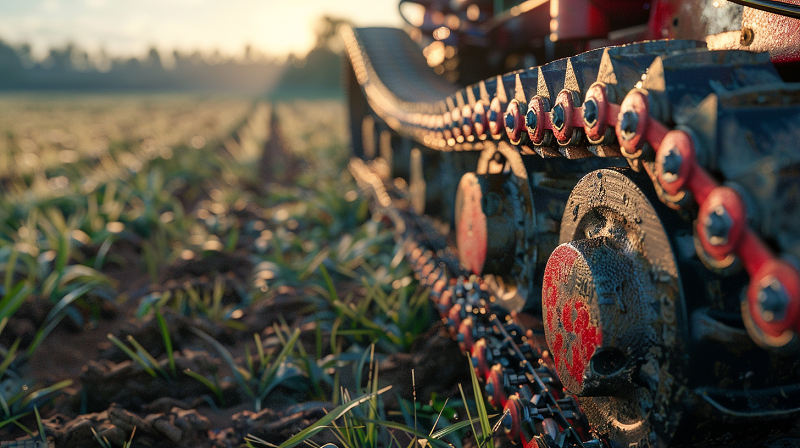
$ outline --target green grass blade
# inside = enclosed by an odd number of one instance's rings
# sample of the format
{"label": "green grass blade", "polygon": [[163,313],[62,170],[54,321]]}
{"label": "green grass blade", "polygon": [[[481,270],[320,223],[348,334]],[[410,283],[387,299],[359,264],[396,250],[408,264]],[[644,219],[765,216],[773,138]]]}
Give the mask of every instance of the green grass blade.
{"label": "green grass blade", "polygon": [[124,444],[123,443],[123,448],[130,448],[132,445],[132,441],[134,437],[137,427],[134,426],[133,431],[132,429],[131,435],[128,441]]}
{"label": "green grass blade", "polygon": [[332,301],[339,301],[339,297],[335,289],[334,285],[327,269],[323,263],[319,264],[319,268],[322,274]]}
{"label": "green grass blade", "polygon": [[[368,418],[362,420],[366,423],[370,423],[382,427],[402,431],[419,439],[425,439],[433,445],[445,448],[450,447],[450,445],[442,441],[437,438],[431,437],[402,423],[394,422],[386,420],[377,420]],[[458,428],[459,430],[468,424],[468,422],[459,422],[465,424]]]}
{"label": "green grass blade", "polygon": [[[8,403],[3,394],[0,394],[0,407],[2,407],[5,416],[10,416],[11,414],[10,408]],[[1,424],[0,427],[2,426]]]}
{"label": "green grass blade", "polygon": [[251,442],[262,444],[265,446],[273,448],[277,448],[277,446],[251,434],[247,434],[244,439],[248,446],[252,446]]}
{"label": "green grass blade", "polygon": [[130,359],[139,364],[140,364],[147,373],[154,377],[158,374],[152,369],[144,359],[128,347],[120,340],[111,334],[107,334],[107,338],[125,353]]}
{"label": "green grass blade", "polygon": [[6,295],[0,301],[0,318],[7,318],[12,316],[16,312],[33,290],[31,286],[23,282],[20,282],[12,287],[6,289]]}
{"label": "green grass blade", "polygon": [[37,425],[39,430],[39,436],[40,440],[46,444],[47,442],[45,431],[43,425],[40,414],[37,407],[35,405],[34,407],[34,411],[36,418]]}
{"label": "green grass blade", "polygon": [[[12,288],[12,284],[14,273],[16,269],[17,260],[19,255],[19,251],[14,247],[6,263],[6,269],[4,281],[4,292],[5,290],[7,295]],[[1,311],[0,315],[4,315]]]}
{"label": "green grass blade", "polygon": [[29,357],[41,343],[58,324],[64,316],[63,312],[66,307],[96,286],[96,282],[91,282],[79,287],[67,294],[60,300],[56,304],[46,317],[43,325],[36,333],[34,340],[28,348],[27,353]]}
{"label": "green grass blade", "polygon": [[458,431],[468,426],[471,426],[480,421],[480,417],[476,417],[469,420],[459,422],[452,424],[447,427],[435,432],[429,435],[429,439],[440,439],[448,435]]}
{"label": "green grass blade", "polygon": [[132,335],[128,335],[127,338],[128,342],[135,348],[137,353],[144,360],[148,363],[157,371],[163,375],[167,379],[169,379],[169,375],[160,367],[160,363],[139,343],[135,339]]}
{"label": "green grass blade", "polygon": [[258,390],[260,398],[263,400],[271,389],[268,385],[274,377],[282,363],[285,362],[289,355],[292,351],[300,335],[300,329],[296,328],[291,337],[286,343],[280,353],[272,362],[268,370],[266,368],[259,382]]}
{"label": "green grass blade", "polygon": [[248,395],[256,399],[256,395],[249,385],[247,381],[241,373],[232,356],[228,350],[212,337],[206,333],[196,328],[192,327],[190,330],[214,348],[228,365],[231,369],[235,379]]}
{"label": "green grass blade", "polygon": [[240,235],[240,231],[238,227],[232,228],[227,240],[225,247],[225,252],[233,252],[236,248]]}
{"label": "green grass blade", "polygon": [[[459,384],[459,389],[464,405],[468,420],[470,422],[470,426],[473,434],[477,442],[479,447],[481,446],[473,421],[473,419],[469,410],[469,406],[467,405],[467,401],[461,384]],[[480,420],[480,416],[475,419],[476,422]]]}
{"label": "green grass blade", "polygon": [[475,373],[475,369],[471,357],[468,357],[473,388],[475,395],[475,401],[482,431],[481,433],[484,440],[487,444],[488,448],[494,448],[492,437],[491,426],[488,419],[488,415],[478,379]]}
{"label": "green grass blade", "polygon": [[66,379],[52,385],[35,391],[30,394],[22,401],[22,405],[26,406],[34,400],[38,398],[72,385],[72,379]]}
{"label": "green grass blade", "polygon": [[203,384],[210,390],[214,393],[218,400],[218,403],[222,406],[224,405],[223,394],[221,389],[214,383],[198,373],[187,369],[182,371],[187,375]]}
{"label": "green grass blade", "polygon": [[265,353],[261,339],[257,332],[253,334],[255,340],[258,357],[260,364],[260,368],[265,368],[268,361],[266,358]]}
{"label": "green grass blade", "polygon": [[[279,448],[290,448],[302,443],[311,437],[324,429],[329,425],[346,414],[354,408],[370,400],[374,394],[370,393],[347,403],[341,405],[310,426],[300,432],[279,446]],[[376,392],[379,395],[389,390],[392,386],[388,386]]]}
{"label": "green grass blade", "polygon": [[[379,368],[374,359],[374,344],[371,345],[370,364],[370,379],[369,377],[368,387],[373,395],[373,398],[369,401],[370,405],[368,415],[368,419],[374,419],[377,417],[378,401],[377,391],[378,387],[378,380]],[[377,442],[377,428],[374,423],[366,423],[366,437],[367,445],[374,446]]]}
{"label": "green grass blade", "polygon": [[8,350],[5,355],[5,359],[0,364],[0,378],[2,378],[6,370],[9,366],[16,358],[16,352],[22,339],[18,338],[12,343],[12,346]]}
{"label": "green grass blade", "polygon": [[157,321],[165,347],[167,354],[171,373],[172,372],[173,376],[176,375],[176,369],[173,351],[173,347],[171,338],[168,327],[162,314],[157,310],[155,310],[155,313]]}
{"label": "green grass blade", "polygon": [[105,438],[101,438],[93,427],[90,427],[91,431],[93,434],[96,441],[100,444],[102,448],[112,448],[110,444]]}
{"label": "green grass blade", "polygon": [[25,417],[30,414],[30,412],[26,412],[26,413],[16,415],[6,419],[2,421],[0,421],[0,428],[1,428],[7,425],[7,424],[14,423],[18,420]]}

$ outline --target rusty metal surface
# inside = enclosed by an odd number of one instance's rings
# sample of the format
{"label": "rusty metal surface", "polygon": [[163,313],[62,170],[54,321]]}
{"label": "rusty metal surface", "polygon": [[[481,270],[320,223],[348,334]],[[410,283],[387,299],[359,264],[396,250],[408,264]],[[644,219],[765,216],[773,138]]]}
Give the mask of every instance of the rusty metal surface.
{"label": "rusty metal surface", "polygon": [[612,170],[601,170],[588,174],[575,188],[567,203],[561,229],[561,245],[551,256],[545,275],[543,307],[547,340],[553,351],[559,375],[568,391],[585,398],[579,398],[591,425],[623,445],[634,443],[656,446],[672,438],[682,416],[681,400],[684,393],[680,386],[686,367],[685,360],[678,354],[684,352],[686,320],[677,266],[666,231],[661,223],[672,212],[654,209],[653,203],[656,199],[648,178]]}

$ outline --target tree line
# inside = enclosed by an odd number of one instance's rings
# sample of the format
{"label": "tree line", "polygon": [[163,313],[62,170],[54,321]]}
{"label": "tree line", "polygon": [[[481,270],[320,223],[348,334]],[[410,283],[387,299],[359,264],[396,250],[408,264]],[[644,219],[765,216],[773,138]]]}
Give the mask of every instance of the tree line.
{"label": "tree line", "polygon": [[315,47],[304,57],[290,56],[284,61],[266,58],[247,47],[243,58],[238,59],[222,56],[217,53],[207,55],[174,51],[167,65],[154,47],[142,58],[107,58],[101,61],[93,60],[87,52],[74,45],[51,49],[45,59],[38,61],[33,60],[29,45],[13,46],[0,40],[0,90],[227,90],[262,93],[284,90],[295,91],[308,88],[312,90],[336,90],[340,89],[341,61],[341,46],[337,44],[336,28],[343,20],[322,16],[316,27],[317,38]]}

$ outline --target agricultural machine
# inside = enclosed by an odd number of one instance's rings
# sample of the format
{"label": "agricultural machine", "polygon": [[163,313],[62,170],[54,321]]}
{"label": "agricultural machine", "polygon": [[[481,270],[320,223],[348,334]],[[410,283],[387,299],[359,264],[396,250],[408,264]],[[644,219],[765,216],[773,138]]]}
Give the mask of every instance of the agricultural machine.
{"label": "agricultural machine", "polygon": [[373,28],[346,29],[347,77],[354,158],[349,167],[378,212],[394,221],[409,258],[455,339],[470,356],[491,404],[501,411],[501,426],[511,442],[529,448],[580,447],[755,446],[796,431],[800,412],[800,53],[800,0],[401,0],[400,12],[408,23],[407,29]]}

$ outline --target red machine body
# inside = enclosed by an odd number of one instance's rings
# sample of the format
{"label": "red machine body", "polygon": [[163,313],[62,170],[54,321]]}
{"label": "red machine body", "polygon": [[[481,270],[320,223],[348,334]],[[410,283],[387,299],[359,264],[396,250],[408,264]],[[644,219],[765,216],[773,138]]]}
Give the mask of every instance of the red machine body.
{"label": "red machine body", "polygon": [[[405,19],[415,28],[411,33],[419,43],[435,45],[426,54],[432,67],[441,64],[440,75],[452,71],[456,65],[462,70],[450,79],[468,83],[487,77],[488,71],[472,68],[477,58],[485,68],[495,73],[518,69],[606,46],[661,39],[688,39],[706,42],[710,50],[740,49],[757,52],[769,52],[773,63],[794,67],[800,60],[800,19],[721,0],[532,0],[462,1],[464,0],[401,1],[401,13],[405,13],[403,5],[411,4],[424,6],[416,20]],[[800,12],[800,0],[775,1],[757,0],[761,3],[774,3]],[[451,46],[458,51],[444,51],[445,46]]]}
{"label": "red machine body", "polygon": [[[362,186],[383,201],[395,193],[397,208],[414,204],[414,214],[392,210],[421,281],[432,286],[434,303],[462,349],[470,354],[492,405],[504,408],[501,423],[511,440],[532,448],[712,446],[766,447],[773,436],[787,437],[800,420],[800,156],[800,0],[403,0],[399,7],[412,28],[405,30],[378,28],[351,29],[343,33],[349,57],[348,85],[354,153],[351,171]],[[454,236],[458,256],[427,220],[433,217]],[[413,3],[419,15],[404,14]]]}

